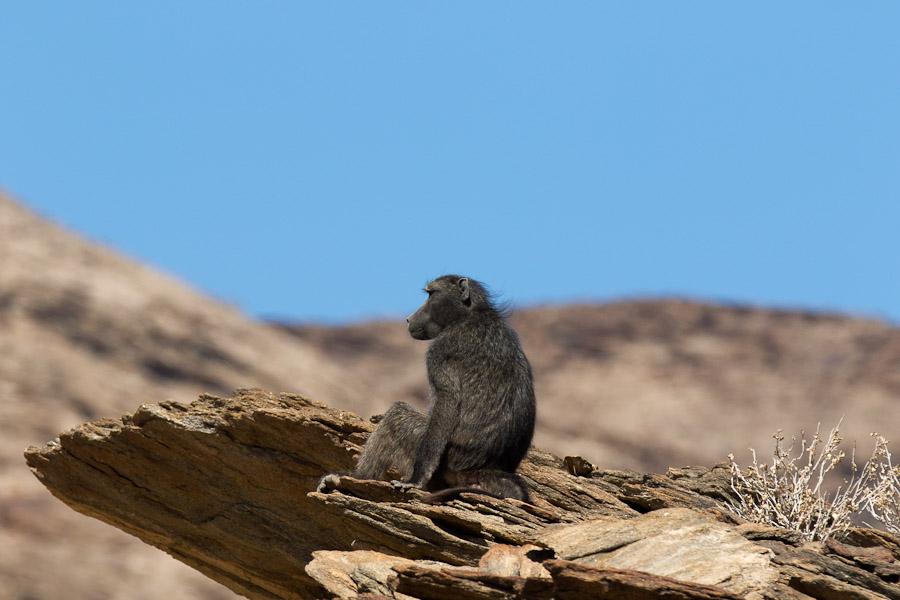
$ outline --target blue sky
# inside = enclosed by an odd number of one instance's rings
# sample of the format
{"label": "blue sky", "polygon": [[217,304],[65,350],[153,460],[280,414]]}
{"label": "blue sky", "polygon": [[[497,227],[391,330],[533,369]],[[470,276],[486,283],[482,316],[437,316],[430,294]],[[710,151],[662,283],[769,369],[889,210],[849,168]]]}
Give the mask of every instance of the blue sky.
{"label": "blue sky", "polygon": [[422,301],[421,286],[433,276],[456,271],[483,280],[517,305],[667,295],[843,312],[900,320],[900,4],[893,2],[698,3],[510,2],[323,3],[218,1],[171,3],[62,2],[5,3],[0,9],[0,187],[60,223],[163,269],[256,316],[337,322],[408,314]]}

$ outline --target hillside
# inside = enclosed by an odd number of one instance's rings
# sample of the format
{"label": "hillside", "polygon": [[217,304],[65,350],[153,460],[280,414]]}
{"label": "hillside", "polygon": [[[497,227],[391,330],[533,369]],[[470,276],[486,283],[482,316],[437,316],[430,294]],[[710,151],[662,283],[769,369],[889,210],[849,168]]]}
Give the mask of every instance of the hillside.
{"label": "hillside", "polygon": [[56,437],[60,431],[87,420],[134,410],[140,404],[170,397],[195,397],[203,391],[229,392],[236,387],[258,384],[347,400],[355,396],[354,377],[304,343],[248,318],[145,266],[90,243],[38,217],[6,197],[0,196],[0,598],[19,598],[96,597],[164,598],[185,590],[198,597],[232,597],[231,593],[164,555],[115,530],[75,515],[46,493],[22,465],[21,453],[29,444]]}
{"label": "hillside", "polygon": [[[427,395],[422,358],[426,345],[409,338],[402,322],[367,323],[343,327],[273,325],[253,320],[154,270],[60,228],[0,194],[0,598],[121,597],[153,599],[185,594],[209,599],[233,597],[229,591],[119,531],[77,515],[49,495],[28,472],[21,457],[24,447],[54,439],[60,431],[103,416],[114,416],[166,398],[190,399],[201,393],[226,394],[237,387],[257,387],[301,393],[365,415],[380,412],[397,399],[423,405]],[[836,316],[668,300],[535,308],[520,311],[512,318],[535,370],[540,414],[536,445],[559,454],[580,454],[603,468],[664,472],[667,466],[714,463],[753,444],[765,455],[778,428],[790,435],[821,421],[828,428],[845,414],[844,438],[859,440],[861,453],[868,451],[868,431],[877,430],[894,440],[900,439],[900,420],[893,418],[900,389],[900,330],[882,322]],[[416,290],[410,291],[410,311],[422,300]]]}

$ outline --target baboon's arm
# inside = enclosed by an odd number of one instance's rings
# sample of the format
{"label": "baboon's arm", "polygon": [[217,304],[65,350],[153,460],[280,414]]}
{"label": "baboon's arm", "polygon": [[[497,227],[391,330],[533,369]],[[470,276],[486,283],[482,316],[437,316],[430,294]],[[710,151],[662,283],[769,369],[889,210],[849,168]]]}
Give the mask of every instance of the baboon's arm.
{"label": "baboon's arm", "polygon": [[420,447],[416,456],[410,483],[418,487],[423,487],[431,478],[437,469],[452,434],[459,421],[460,400],[459,385],[454,385],[450,378],[442,375],[432,373],[432,384],[431,403],[426,431]]}

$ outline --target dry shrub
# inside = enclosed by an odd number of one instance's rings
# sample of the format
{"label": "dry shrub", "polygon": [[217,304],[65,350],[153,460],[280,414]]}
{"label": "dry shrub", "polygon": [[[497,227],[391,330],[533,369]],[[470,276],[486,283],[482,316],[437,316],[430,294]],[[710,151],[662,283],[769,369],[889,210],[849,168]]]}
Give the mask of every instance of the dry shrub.
{"label": "dry shrub", "polygon": [[875,450],[860,470],[857,466],[854,452],[851,459],[852,477],[830,495],[826,490],[826,478],[846,456],[839,448],[842,439],[839,435],[840,421],[823,441],[818,426],[812,441],[808,443],[802,431],[799,452],[793,456],[796,437],[788,450],[783,447],[784,437],[780,431],[774,435],[775,445],[772,463],[759,463],[754,449],[750,448],[753,463],[744,471],[735,463],[733,454],[729,456],[731,471],[731,486],[738,500],[727,503],[726,508],[748,521],[799,531],[805,540],[814,541],[843,533],[853,526],[852,516],[868,513],[893,535],[900,535],[900,467],[893,467],[887,439],[877,434],[871,434],[875,441]]}

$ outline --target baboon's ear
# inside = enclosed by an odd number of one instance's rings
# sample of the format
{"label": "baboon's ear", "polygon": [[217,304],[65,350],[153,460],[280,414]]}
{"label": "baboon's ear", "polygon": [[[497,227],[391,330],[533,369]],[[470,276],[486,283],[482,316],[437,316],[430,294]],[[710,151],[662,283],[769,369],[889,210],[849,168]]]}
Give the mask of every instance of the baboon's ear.
{"label": "baboon's ear", "polygon": [[464,277],[459,279],[457,284],[460,292],[460,296],[463,302],[467,302],[470,296],[469,289],[469,280]]}

